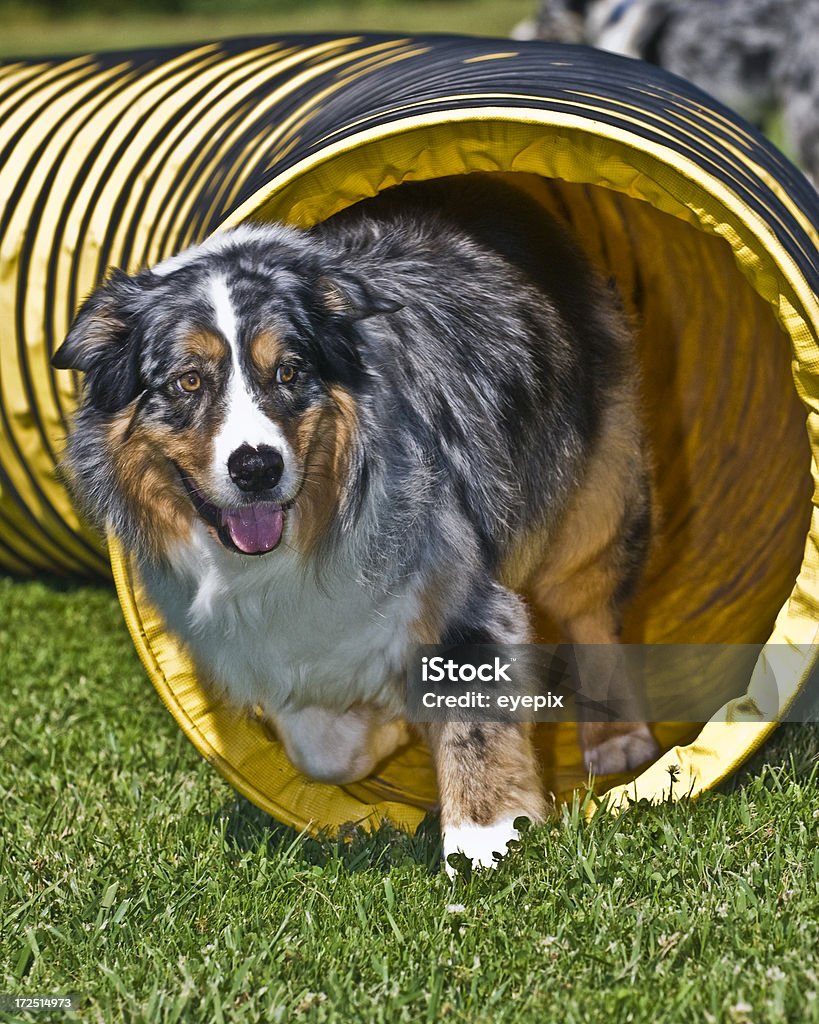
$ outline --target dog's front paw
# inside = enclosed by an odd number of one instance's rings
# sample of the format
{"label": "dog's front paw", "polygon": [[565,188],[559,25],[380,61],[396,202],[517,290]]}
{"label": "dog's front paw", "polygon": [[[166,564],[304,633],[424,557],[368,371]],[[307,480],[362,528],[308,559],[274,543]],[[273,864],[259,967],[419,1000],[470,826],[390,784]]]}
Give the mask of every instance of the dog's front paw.
{"label": "dog's front paw", "polygon": [[509,817],[487,826],[470,823],[466,823],[445,829],[443,840],[443,853],[446,870],[450,878],[457,878],[458,870],[449,863],[449,857],[455,853],[463,853],[472,863],[473,868],[496,868],[499,859],[507,853],[508,843],[519,838],[519,831],[513,826],[514,818]]}
{"label": "dog's front paw", "polygon": [[649,761],[655,759],[659,752],[658,744],[645,723],[639,723],[631,727],[620,726],[613,730],[608,726],[602,724],[587,726],[583,738],[585,769],[595,775],[603,775],[620,773],[632,770]]}

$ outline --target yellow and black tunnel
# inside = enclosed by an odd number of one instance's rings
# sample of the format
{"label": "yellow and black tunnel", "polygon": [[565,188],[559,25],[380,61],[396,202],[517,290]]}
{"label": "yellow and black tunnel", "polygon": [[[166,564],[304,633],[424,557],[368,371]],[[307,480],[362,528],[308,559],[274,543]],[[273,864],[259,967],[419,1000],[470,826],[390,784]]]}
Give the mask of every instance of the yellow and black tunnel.
{"label": "yellow and black tunnel", "polygon": [[[634,780],[599,780],[614,802],[665,794],[671,765],[678,768],[675,792],[695,794],[724,778],[757,748],[804,690],[815,664],[819,595],[819,520],[813,503],[819,432],[818,195],[792,165],[743,122],[687,83],[638,62],[576,47],[453,37],[297,36],[235,40],[185,48],[6,62],[0,70],[0,565],[14,573],[45,571],[114,576],[130,633],[152,681],[187,737],[241,792],[277,818],[304,828],[388,819],[411,829],[435,801],[435,775],[421,745],[402,751],[374,778],[347,788],[316,784],[298,774],[262,722],[213,700],[202,687],[185,652],[146,601],[136,573],[113,537],[108,550],[76,516],[56,469],[79,382],[49,365],[79,303],[113,264],[134,271],[225,228],[249,220],[280,220],[305,227],[399,182],[481,171],[510,175],[565,223],[606,276],[614,279],[639,328],[647,430],[653,450],[662,527],[644,586],[628,615],[624,640],[644,644],[764,644],[739,689],[718,673],[706,682],[713,720],[656,726],[665,754]],[[572,727],[543,725],[538,734],[546,788],[564,797],[586,780]]]}

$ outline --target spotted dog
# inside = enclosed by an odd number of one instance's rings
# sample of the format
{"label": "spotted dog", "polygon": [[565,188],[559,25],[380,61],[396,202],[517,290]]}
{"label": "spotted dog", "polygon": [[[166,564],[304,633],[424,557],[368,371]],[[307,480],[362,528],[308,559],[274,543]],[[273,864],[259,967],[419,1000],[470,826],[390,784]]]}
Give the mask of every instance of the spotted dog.
{"label": "spotted dog", "polygon": [[767,127],[779,116],[784,145],[815,185],[819,184],[819,4],[819,0],[543,0],[533,18],[518,25],[512,33],[518,39],[540,39],[584,44],[648,61],[689,80],[760,127]]}
{"label": "spotted dog", "polygon": [[[532,640],[529,609],[518,593],[523,587],[575,643],[610,644],[618,638],[623,606],[640,578],[651,532],[650,474],[640,423],[632,334],[614,295],[563,230],[527,195],[488,175],[399,186],[304,231],[277,224],[237,227],[132,276],[117,270],[85,301],[53,364],[84,373],[81,402],[68,441],[65,465],[76,498],[99,529],[114,533],[135,559],[148,592],[211,686],[236,705],[263,709],[295,766],[312,778],[340,784],[363,778],[412,737],[407,721],[407,666],[418,644],[522,644]],[[518,815],[539,821],[546,809],[528,723],[443,721],[419,727],[430,747],[437,770],[445,855],[460,851],[482,866],[506,851]],[[640,721],[629,724],[586,723],[579,728],[587,766],[600,773],[636,767],[657,750],[649,729]]]}

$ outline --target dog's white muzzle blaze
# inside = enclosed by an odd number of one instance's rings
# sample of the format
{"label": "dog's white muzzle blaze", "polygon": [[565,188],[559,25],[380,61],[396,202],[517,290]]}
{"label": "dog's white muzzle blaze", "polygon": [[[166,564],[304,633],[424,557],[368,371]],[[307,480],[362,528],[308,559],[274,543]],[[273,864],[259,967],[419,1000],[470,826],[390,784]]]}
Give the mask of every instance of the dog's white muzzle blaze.
{"label": "dog's white muzzle blaze", "polygon": [[[210,282],[209,294],[215,312],[216,324],[229,346],[231,354],[231,368],[225,400],[225,416],[213,439],[211,480],[203,481],[216,501],[225,508],[241,507],[241,497],[249,491],[276,488],[277,492],[273,497],[285,504],[292,494],[297,478],[292,449],[280,427],[259,408],[244,372],[238,355],[237,320],[228,285],[223,277],[213,277]],[[262,486],[244,486],[241,472],[237,472],[237,462],[243,452],[274,453],[278,463],[277,480],[261,481]],[[271,537],[275,534],[276,518],[261,510],[258,519],[262,535]],[[249,524],[256,521],[249,515],[233,518],[239,537],[250,538],[252,531]]]}

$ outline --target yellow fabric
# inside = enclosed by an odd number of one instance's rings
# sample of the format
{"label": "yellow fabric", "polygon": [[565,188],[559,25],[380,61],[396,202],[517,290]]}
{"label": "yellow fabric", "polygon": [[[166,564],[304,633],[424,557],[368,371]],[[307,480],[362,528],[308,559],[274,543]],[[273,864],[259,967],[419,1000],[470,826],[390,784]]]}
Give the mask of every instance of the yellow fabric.
{"label": "yellow fabric", "polygon": [[[313,155],[276,177],[235,211],[223,227],[251,219],[279,219],[306,226],[400,181],[481,170],[512,174],[570,227],[606,274],[616,277],[627,306],[639,324],[648,432],[654,446],[662,524],[644,588],[626,620],[626,639],[634,642],[769,643],[744,694],[714,692],[715,717],[704,728],[670,723],[656,728],[665,755],[635,780],[600,780],[615,807],[635,798],[663,799],[668,793],[671,765],[678,768],[672,795],[695,794],[724,778],[760,743],[799,692],[813,666],[819,587],[819,520],[814,496],[819,485],[819,309],[816,298],[776,235],[774,211],[754,211],[700,162],[692,162],[640,134],[640,107],[622,106],[635,131],[605,124],[600,96],[577,92],[575,112],[495,106],[490,93],[481,107],[435,111],[412,103],[390,113],[388,127],[362,123],[351,138],[328,134]],[[0,565],[17,572],[25,567],[100,572],[107,565],[102,547],[79,521],[54,469],[66,418],[75,403],[75,379],[50,371],[42,326],[47,317],[56,337],[64,334],[72,310],[64,300],[72,284],[79,299],[96,283],[103,238],[115,262],[133,226],[132,269],[168,255],[166,240],[189,210],[163,202],[167,184],[179,173],[205,176],[224,155],[242,124],[238,118],[205,163],[192,159],[223,126],[221,96],[231,84],[248,91],[275,71],[288,74],[271,104],[328,68],[338,69],[338,85],[298,106],[275,130],[281,154],[288,152],[312,111],[374,61],[395,62],[419,49],[407,40],[384,41],[349,55],[338,39],[310,46],[266,44],[217,63],[216,48],[208,45],[114,87],[116,68],[100,69],[86,56],[70,63],[71,90],[48,64],[0,68],[0,147],[34,114],[39,119],[10,166],[26,178],[0,257],[0,309],[3,324],[23,323],[25,342],[8,329],[0,337],[1,466],[12,489],[0,483]],[[349,820],[371,824],[384,817],[411,829],[435,802],[434,774],[423,746],[407,750],[384,766],[378,778],[344,788],[314,784],[297,774],[263,724],[209,699],[187,657],[147,603],[125,555],[112,540],[111,563],[126,620],[149,676],[186,735],[232,784],[262,808],[297,827],[336,827]],[[585,780],[573,729],[542,726],[537,733],[545,786],[563,798]],[[36,185],[60,166],[83,169],[74,203],[63,221],[64,192],[55,188],[35,217]],[[191,69],[214,82],[212,95],[192,109],[173,134],[163,131],[163,115],[188,94]],[[157,175],[148,199],[125,196],[118,224],[108,220],[127,174]],[[735,140],[733,174],[748,172],[747,139],[713,111],[714,131],[728,128]],[[19,298],[22,275],[33,297],[53,273],[60,302],[50,308]],[[761,166],[751,170],[773,188],[817,245],[817,234]],[[86,94],[99,103],[110,78],[110,96],[93,115],[75,105]],[[109,161],[130,131],[134,135],[113,175]],[[104,143],[88,166],[82,166],[89,139]],[[707,134],[692,125],[692,136],[707,145]],[[25,244],[32,250],[26,266],[19,258]],[[140,117],[153,104],[154,119]]]}
{"label": "yellow fabric", "polygon": [[[563,132],[547,149],[522,125],[503,122],[499,139],[484,118],[408,131],[396,137],[343,144],[335,158],[304,167],[242,208],[231,223],[253,216],[309,224],[401,180],[478,170],[506,171],[570,226],[605,273],[616,277],[628,309],[639,321],[648,433],[655,447],[661,515],[660,538],[643,588],[625,623],[627,642],[751,643],[765,640],[797,576],[809,522],[810,450],[804,428],[805,412],[794,392],[787,324],[804,345],[812,330],[803,281],[789,281],[739,216],[699,191],[697,208],[712,203],[703,222],[679,200],[678,168],[657,167],[641,152],[610,152],[620,144]],[[275,816],[301,827],[308,822],[333,828],[344,820],[374,821],[384,817],[411,827],[435,801],[434,775],[423,747],[409,749],[383,767],[378,779],[342,789],[307,782],[292,767],[262,724],[211,706],[203,693],[180,685],[174,676],[162,695],[171,706],[184,688],[186,715],[203,724],[206,738],[193,741],[231,763],[219,767],[242,792]],[[743,721],[723,707],[705,728],[672,722],[655,728],[666,754],[634,781],[598,780],[614,807],[638,798],[661,799],[669,793],[669,766],[677,767],[671,795],[696,794],[731,773],[774,727],[766,721]],[[537,739],[546,787],[563,799],[586,780],[573,727],[539,726]],[[798,690],[812,663],[812,619],[794,619],[786,604],[771,643],[801,637],[798,662],[788,665],[782,705]],[[170,671],[191,678],[184,656],[165,635],[152,641],[169,659]],[[541,637],[552,636],[548,623],[538,622]],[[623,176],[620,189],[614,189],[615,169]],[[637,179],[646,196],[634,196]]]}

